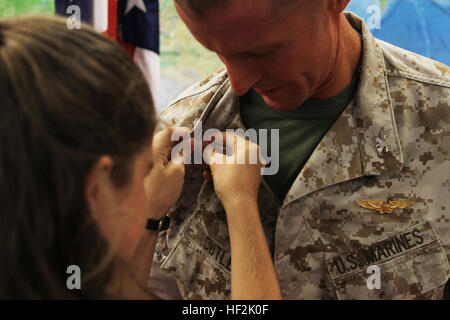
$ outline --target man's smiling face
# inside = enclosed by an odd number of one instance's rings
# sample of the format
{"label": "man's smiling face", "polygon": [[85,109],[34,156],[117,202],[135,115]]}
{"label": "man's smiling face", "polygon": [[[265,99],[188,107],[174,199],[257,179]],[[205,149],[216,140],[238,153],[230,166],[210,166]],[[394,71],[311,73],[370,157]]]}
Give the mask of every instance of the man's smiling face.
{"label": "man's smiling face", "polygon": [[280,110],[292,110],[297,108],[307,99],[314,96],[327,81],[333,66],[336,50],[329,20],[325,14],[326,11],[322,1],[297,0],[278,6],[273,6],[272,0],[228,0],[225,6],[211,9],[201,18],[196,17],[175,3],[180,17],[197,40],[206,48],[216,53],[226,66],[233,91],[238,95],[243,95],[251,88],[261,95],[270,107]]}

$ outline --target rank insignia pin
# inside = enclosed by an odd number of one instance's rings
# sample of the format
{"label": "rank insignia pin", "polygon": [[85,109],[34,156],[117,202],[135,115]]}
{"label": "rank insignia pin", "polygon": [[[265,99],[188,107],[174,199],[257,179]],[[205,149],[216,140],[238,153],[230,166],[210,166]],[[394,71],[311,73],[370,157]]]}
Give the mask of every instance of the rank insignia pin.
{"label": "rank insignia pin", "polygon": [[386,137],[387,136],[383,135],[383,138],[379,137],[379,136],[375,138],[376,145],[376,149],[379,155],[380,155],[384,152],[382,151],[388,152],[389,150],[387,145],[385,141]]}
{"label": "rank insignia pin", "polygon": [[394,200],[387,202],[389,203],[384,203],[384,201],[374,200],[357,200],[356,202],[360,207],[368,209],[377,211],[381,214],[387,213],[391,213],[396,210],[408,207],[412,205],[417,201],[413,200]]}

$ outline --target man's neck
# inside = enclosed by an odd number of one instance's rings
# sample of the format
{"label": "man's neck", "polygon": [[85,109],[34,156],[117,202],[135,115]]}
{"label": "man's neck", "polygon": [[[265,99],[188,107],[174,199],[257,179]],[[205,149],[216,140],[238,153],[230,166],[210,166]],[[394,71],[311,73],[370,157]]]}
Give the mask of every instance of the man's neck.
{"label": "man's neck", "polygon": [[354,77],[359,68],[360,64],[362,49],[362,40],[358,34],[348,21],[344,14],[341,14],[340,21],[340,26],[337,51],[334,65],[328,74],[325,80],[312,96],[312,98],[319,99],[334,97],[349,85]]}

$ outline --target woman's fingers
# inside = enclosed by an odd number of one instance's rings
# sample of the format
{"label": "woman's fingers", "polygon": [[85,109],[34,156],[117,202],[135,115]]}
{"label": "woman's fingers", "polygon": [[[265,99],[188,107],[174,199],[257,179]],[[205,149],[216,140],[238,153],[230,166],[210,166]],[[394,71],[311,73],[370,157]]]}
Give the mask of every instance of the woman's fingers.
{"label": "woman's fingers", "polygon": [[169,127],[162,130],[156,134],[153,138],[153,148],[155,160],[155,163],[159,163],[166,166],[171,158],[172,148],[181,140],[185,137],[190,135],[190,129],[186,127]]}
{"label": "woman's fingers", "polygon": [[201,164],[203,168],[207,167],[211,167],[211,165],[221,164],[225,164],[227,162],[226,160],[228,156],[219,151],[220,152],[217,152],[215,146],[211,143],[204,151],[203,155],[204,159],[204,164]]}
{"label": "woman's fingers", "polygon": [[[162,130],[156,134],[153,138],[153,145],[158,147],[167,148],[171,148],[177,144],[181,140],[190,134],[190,129],[186,127],[169,127]],[[167,154],[167,156],[171,153]]]}
{"label": "woman's fingers", "polygon": [[[207,164],[258,164],[263,165],[265,164],[260,153],[260,149],[258,145],[232,132],[221,132],[220,135],[217,135],[215,140],[207,145],[204,151],[204,159]],[[211,153],[212,149],[215,153]]]}
{"label": "woman's fingers", "polygon": [[179,176],[177,175],[182,176],[184,177],[185,173],[185,165],[181,162],[174,161],[170,161],[166,167],[166,169],[168,173],[169,176],[174,176],[172,175]]}

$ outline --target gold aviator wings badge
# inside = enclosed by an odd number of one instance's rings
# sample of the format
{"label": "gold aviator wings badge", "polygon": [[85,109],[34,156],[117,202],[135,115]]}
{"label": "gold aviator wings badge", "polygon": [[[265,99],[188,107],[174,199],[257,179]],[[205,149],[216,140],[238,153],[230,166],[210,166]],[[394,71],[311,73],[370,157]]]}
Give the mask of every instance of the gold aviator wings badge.
{"label": "gold aviator wings badge", "polygon": [[408,207],[412,205],[417,201],[413,200],[392,200],[387,203],[383,201],[375,200],[357,200],[356,203],[360,206],[364,208],[374,210],[380,213],[381,214],[387,213],[391,213],[396,210],[401,209]]}

